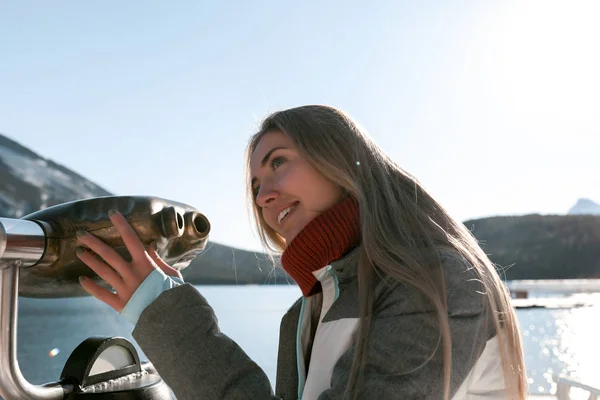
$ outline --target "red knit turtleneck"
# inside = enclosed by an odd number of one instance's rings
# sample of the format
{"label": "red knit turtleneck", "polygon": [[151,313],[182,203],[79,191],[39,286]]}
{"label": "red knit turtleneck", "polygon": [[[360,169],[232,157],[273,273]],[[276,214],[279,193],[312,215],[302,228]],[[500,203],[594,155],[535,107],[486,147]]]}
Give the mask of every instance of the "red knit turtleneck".
{"label": "red knit turtleneck", "polygon": [[353,198],[347,198],[310,221],[303,229],[288,245],[282,255],[281,262],[284,269],[300,287],[304,296],[312,295],[319,290],[318,282],[312,272],[322,268],[351,251],[360,242],[360,228],[358,204]]}

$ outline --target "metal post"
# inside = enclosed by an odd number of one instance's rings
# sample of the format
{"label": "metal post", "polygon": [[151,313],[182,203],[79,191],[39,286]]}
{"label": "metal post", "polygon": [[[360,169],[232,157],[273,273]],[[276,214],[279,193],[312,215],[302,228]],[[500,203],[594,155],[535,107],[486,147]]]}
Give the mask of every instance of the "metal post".
{"label": "metal post", "polygon": [[17,323],[18,301],[19,269],[32,266],[41,258],[45,249],[45,234],[39,225],[32,221],[4,218],[0,218],[0,394],[5,400],[20,399],[34,399],[45,400],[64,399],[66,392],[58,383],[46,386],[34,385],[26,381],[19,368],[17,356]]}

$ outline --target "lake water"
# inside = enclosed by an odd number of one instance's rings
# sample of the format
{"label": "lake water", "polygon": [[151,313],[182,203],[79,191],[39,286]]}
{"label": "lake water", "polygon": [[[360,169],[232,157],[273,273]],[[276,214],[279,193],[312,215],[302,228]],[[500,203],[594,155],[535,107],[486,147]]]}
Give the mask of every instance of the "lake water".
{"label": "lake water", "polygon": [[[62,299],[37,299],[21,298],[19,305],[18,340],[18,358],[24,377],[32,383],[39,384],[57,381],[68,356],[79,343],[90,336],[123,336],[133,341],[131,333],[133,327],[107,306],[92,298]],[[597,384],[600,353],[597,336],[600,331],[600,294],[589,294],[587,300],[594,305],[587,307],[564,309],[519,309],[517,313],[523,334],[530,393],[549,393],[552,389],[552,376],[556,374],[570,375],[590,384]],[[219,319],[221,330],[237,342],[264,370],[271,380],[275,380],[279,325],[281,316],[301,294],[296,286],[198,286],[199,291],[210,301]]]}

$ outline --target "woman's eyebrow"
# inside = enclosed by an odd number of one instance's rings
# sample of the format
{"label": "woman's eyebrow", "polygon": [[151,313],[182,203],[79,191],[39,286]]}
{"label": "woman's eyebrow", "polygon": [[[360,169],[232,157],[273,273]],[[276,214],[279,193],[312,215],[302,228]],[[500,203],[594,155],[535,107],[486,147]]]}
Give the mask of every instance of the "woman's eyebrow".
{"label": "woman's eyebrow", "polygon": [[272,148],[270,151],[268,151],[261,162],[261,167],[264,167],[268,161],[268,160],[273,152],[280,149],[286,149],[286,147],[280,146]]}
{"label": "woman's eyebrow", "polygon": [[[278,146],[269,150],[263,158],[261,162],[261,168],[265,166],[273,152],[280,149],[286,149],[286,147],[282,146]],[[251,181],[251,186],[253,186],[256,181],[256,177],[253,177]]]}

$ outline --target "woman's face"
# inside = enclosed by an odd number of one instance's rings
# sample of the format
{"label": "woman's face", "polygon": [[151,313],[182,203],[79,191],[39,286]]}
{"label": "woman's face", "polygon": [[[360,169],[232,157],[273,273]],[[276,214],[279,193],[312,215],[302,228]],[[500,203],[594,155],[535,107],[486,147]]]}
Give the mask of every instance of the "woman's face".
{"label": "woman's face", "polygon": [[309,163],[299,152],[290,138],[282,132],[276,131],[271,131],[264,134],[259,140],[250,161],[250,170],[252,178],[252,187],[256,204],[261,210],[264,219],[269,226],[283,236],[287,244],[314,218],[339,202],[342,197],[342,189],[328,180],[315,169]]}

